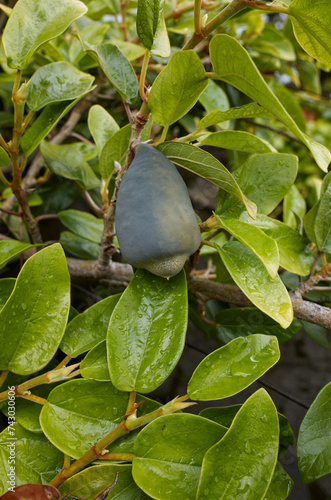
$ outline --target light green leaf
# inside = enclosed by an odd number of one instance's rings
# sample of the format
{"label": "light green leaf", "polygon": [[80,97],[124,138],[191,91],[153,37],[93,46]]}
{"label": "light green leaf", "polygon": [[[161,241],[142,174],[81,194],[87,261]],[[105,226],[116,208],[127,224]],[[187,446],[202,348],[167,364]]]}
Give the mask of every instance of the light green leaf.
{"label": "light green leaf", "polygon": [[186,280],[184,270],[169,280],[151,274],[147,271],[141,269],[136,272],[115,308],[109,323],[107,338],[108,361],[110,377],[115,387],[124,391],[130,391],[134,390],[144,393],[150,392],[158,387],[170,374],[176,365],[180,357],[184,346],[188,312]]}
{"label": "light green leaf", "polygon": [[289,7],[289,12],[293,26],[296,38],[305,51],[310,55],[328,66],[331,66],[331,58],[330,39],[331,33],[330,29],[331,21],[331,14],[329,0],[320,0],[313,2],[306,0],[293,0]]}
{"label": "light green leaf", "polygon": [[291,187],[284,199],[283,210],[283,219],[284,223],[291,227],[292,229],[296,229],[297,225],[296,216],[300,219],[303,219],[306,211],[306,204],[305,200],[298,189],[294,183]]}
{"label": "light green leaf", "polygon": [[290,129],[295,136],[302,140],[312,153],[316,162],[322,170],[326,171],[331,159],[331,153],[327,148],[303,133],[276,97],[269,88],[248,53],[235,38],[227,35],[217,35],[212,38],[210,45],[210,55],[214,70],[214,77],[228,83],[242,91],[252,99],[269,111],[285,125]]}
{"label": "light green leaf", "polygon": [[291,300],[285,287],[278,275],[272,280],[261,261],[246,247],[236,241],[230,241],[222,247],[217,247],[223,262],[234,281],[255,306],[260,309],[280,324],[283,328],[287,328],[291,323],[293,319],[293,312]]}
{"label": "light green leaf", "polygon": [[264,389],[260,389],[249,398],[236,415],[230,428],[224,438],[207,451],[203,461],[201,476],[197,496],[197,500],[208,498],[222,498],[222,500],[232,500],[236,498],[243,500],[260,500],[264,498],[272,479],[277,461],[278,449],[278,439],[279,429],[276,409],[270,397]]}
{"label": "light green leaf", "polygon": [[0,313],[0,337],[3,348],[0,354],[0,369],[24,375],[38,371],[45,366],[53,357],[62,339],[68,318],[70,302],[70,279],[64,253],[60,244],[55,244],[40,251],[28,259],[19,273],[13,292]]}
{"label": "light green leaf", "polygon": [[292,44],[288,38],[280,31],[276,29],[274,25],[267,24],[259,35],[253,39],[249,46],[254,49],[261,53],[287,61],[296,61],[296,55]]}
{"label": "light green leaf", "polygon": [[299,430],[297,446],[298,466],[301,478],[304,484],[310,483],[330,473],[331,471],[331,427],[330,423],[331,405],[331,382],[320,391],[304,417]]}
{"label": "light green leaf", "polygon": [[195,499],[204,454],[224,436],[226,429],[220,425],[198,416],[187,414],[174,414],[161,417],[153,421],[140,432],[135,442],[132,474],[137,485],[153,498],[160,500],[181,500],[186,499],[191,500]]}
{"label": "light green leaf", "polygon": [[8,64],[11,68],[22,69],[26,67],[30,58],[33,54],[41,45],[63,33],[74,20],[84,15],[87,11],[86,5],[78,0],[43,0],[19,0],[14,7],[3,33],[3,42]]}
{"label": "light green leaf", "polygon": [[281,466],[279,462],[277,462],[272,479],[269,485],[268,489],[264,498],[264,500],[286,500],[289,496],[293,488],[294,484],[293,480],[291,478],[284,470]]}
{"label": "light green leaf", "polygon": [[97,147],[99,157],[104,146],[109,138],[117,132],[120,128],[114,119],[102,106],[98,105],[93,105],[89,110],[87,123],[92,136]]}
{"label": "light green leaf", "polygon": [[[109,24],[103,23],[93,23],[82,27],[82,29],[79,29],[79,33],[82,39],[89,43],[93,43],[96,45],[101,44],[104,40],[105,34],[110,27]],[[82,50],[81,43],[77,38],[73,38],[70,42],[69,53],[69,57],[72,64],[76,64],[86,55]]]}
{"label": "light green leaf", "polygon": [[123,165],[125,157],[129,143],[131,134],[131,126],[132,125],[128,124],[116,132],[108,139],[103,148],[100,154],[100,158],[99,167],[100,173],[103,179],[107,179],[111,176],[115,169],[114,162],[116,161]]}
{"label": "light green leaf", "polygon": [[68,325],[59,348],[63,351],[63,352],[71,357],[75,357],[91,349],[106,338],[107,330],[110,317],[120,297],[120,293],[115,295],[108,297],[91,306],[82,313],[76,316]]}
{"label": "light green leaf", "polygon": [[251,250],[262,262],[273,279],[276,277],[279,266],[279,255],[277,243],[273,239],[269,237],[260,229],[236,219],[222,219],[215,214],[216,219],[222,228],[223,228]]}
{"label": "light green leaf", "polygon": [[331,212],[330,208],[331,204],[331,183],[329,182],[326,187],[326,189],[322,188],[321,197],[318,207],[315,220],[314,228],[316,239],[317,246],[320,251],[328,252],[331,253]]}
{"label": "light green leaf", "polygon": [[225,111],[216,110],[211,112],[206,116],[200,120],[197,131],[204,129],[209,127],[229,120],[233,120],[243,118],[272,118],[273,115],[266,110],[261,106],[254,102],[255,103],[250,103],[240,107],[231,108]]}
{"label": "light green leaf", "polygon": [[175,142],[168,142],[160,144],[157,149],[170,159],[169,160],[181,167],[186,169],[206,179],[237,198],[242,202],[249,214],[254,218],[256,214],[256,205],[245,197],[234,177],[217,159],[207,152],[200,149],[193,145]]}
{"label": "light green leaf", "polygon": [[[121,423],[126,413],[129,399],[129,393],[120,392],[109,382],[98,382],[90,380],[82,379],[68,381],[53,389],[48,398],[48,402],[43,406],[40,417],[40,423],[43,431],[47,437],[58,449],[72,457],[78,459],[100,440]],[[106,447],[111,452],[133,453],[133,443],[138,431],[134,431]],[[145,401],[139,407],[137,412],[139,417],[142,413],[147,413],[157,409],[159,404],[147,398],[138,395],[136,401],[140,402]],[[65,420],[66,425],[62,425]]]}
{"label": "light green leaf", "polygon": [[[314,258],[305,238],[296,231],[285,224],[275,219],[270,218],[264,215],[258,215],[254,222],[255,226],[263,230],[265,233],[276,241],[278,246],[280,261],[280,266],[293,273],[303,276],[307,276],[310,272],[311,267],[313,263]],[[243,213],[240,219],[251,225],[251,219],[247,214]]]}
{"label": "light green leaf", "polygon": [[142,44],[154,54],[165,58],[170,56],[170,46],[163,14],[164,8],[164,0],[139,0],[138,5],[136,23],[137,32]]}
{"label": "light green leaf", "polygon": [[102,341],[88,352],[88,353],[83,360],[80,366],[80,371],[83,378],[91,379],[101,381],[110,381],[110,377],[109,373],[107,356],[106,341]]}
{"label": "light green leaf", "polygon": [[0,270],[9,262],[22,253],[29,249],[34,247],[36,245],[21,242],[16,240],[2,240],[0,243]]}
{"label": "light green leaf", "polygon": [[248,132],[235,130],[227,130],[208,134],[199,141],[201,145],[211,146],[220,148],[259,154],[265,153],[276,152],[275,148],[265,140],[258,137]]}
{"label": "light green leaf", "polygon": [[78,148],[73,145],[68,144],[64,145],[56,145],[43,141],[40,147],[41,154],[52,173],[59,175],[65,178],[77,181],[80,185],[84,186],[87,190],[100,186],[100,182]]}
{"label": "light green leaf", "polygon": [[0,435],[0,496],[8,491],[8,485],[10,466],[14,466],[10,463],[10,445],[15,442],[14,450],[15,454],[15,482],[16,486],[28,483],[38,483],[47,484],[61,469],[63,465],[63,454],[52,445],[43,434],[29,432],[16,423],[14,426],[7,427]]}
{"label": "light green leaf", "polygon": [[62,231],[60,235],[59,241],[65,250],[68,253],[85,260],[97,260],[99,256],[100,252],[100,243],[94,243],[89,240],[85,238],[72,233],[69,231]]}
{"label": "light green leaf", "polygon": [[103,71],[111,83],[116,89],[124,100],[131,104],[136,99],[138,92],[138,82],[134,71],[130,63],[117,46],[109,42],[97,45],[91,45],[79,37],[84,52],[86,52],[97,61]]}
{"label": "light green leaf", "polygon": [[4,279],[0,279],[0,312],[3,307],[10,296],[14,288],[16,280],[13,278],[2,278]]}
{"label": "light green leaf", "polygon": [[80,98],[90,90],[94,80],[94,76],[82,72],[67,62],[56,62],[40,67],[34,74],[30,81],[27,99],[27,104],[31,111],[37,111],[49,104],[56,102]]}
{"label": "light green leaf", "polygon": [[193,400],[204,401],[226,398],[238,393],[250,385],[272,367],[280,359],[280,354],[277,340],[274,336],[270,336],[259,334],[255,334],[245,337],[238,337],[205,357],[195,370],[188,384],[188,393]]}
{"label": "light green leaf", "polygon": [[[212,80],[210,79],[206,88],[200,96],[199,101],[203,106],[208,114],[215,112],[225,112],[229,109],[230,105],[228,98],[226,94],[223,89]],[[228,123],[223,124],[223,128],[228,128]]]}
{"label": "light green leaf", "polygon": [[158,75],[153,84],[149,94],[148,105],[153,115],[154,121],[158,124],[167,127],[181,118],[194,106],[203,90],[208,86],[208,80],[205,70],[198,56],[194,51],[189,50],[187,51],[174,53],[165,69]]}
{"label": "light green leaf", "polygon": [[96,243],[101,243],[101,237],[104,225],[103,219],[95,217],[95,216],[89,213],[78,210],[70,209],[58,213],[59,218],[62,223],[69,229],[77,235]]}
{"label": "light green leaf", "polygon": [[128,42],[121,39],[112,39],[113,43],[118,47],[129,61],[134,61],[138,59],[144,55],[146,50],[145,49],[145,48],[135,43]]}
{"label": "light green leaf", "polygon": [[10,159],[6,151],[1,147],[0,148],[0,167],[3,167],[7,165],[10,161]]}
{"label": "light green leaf", "polygon": [[[240,187],[245,196],[256,203],[257,209],[260,214],[270,214],[282,200],[295,180],[298,169],[298,160],[296,156],[292,155],[276,153],[268,153],[270,154],[256,155],[250,158],[240,167],[233,172],[233,176]],[[218,195],[216,212],[223,217],[236,218],[244,211],[244,205],[239,199],[222,192]]]}

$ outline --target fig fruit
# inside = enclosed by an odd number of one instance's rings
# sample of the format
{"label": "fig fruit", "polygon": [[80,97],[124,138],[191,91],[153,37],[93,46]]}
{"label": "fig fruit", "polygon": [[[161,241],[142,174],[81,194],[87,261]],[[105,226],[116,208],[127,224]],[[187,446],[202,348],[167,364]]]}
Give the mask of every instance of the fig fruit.
{"label": "fig fruit", "polygon": [[177,274],[182,269],[187,258],[197,250],[201,241],[201,235],[199,225],[189,197],[185,183],[174,165],[160,152],[148,145],[142,143],[136,149],[136,155],[130,167],[123,177],[118,193],[116,205],[116,232],[121,252],[126,261],[136,267],[145,269],[154,274],[164,277],[169,277]]}

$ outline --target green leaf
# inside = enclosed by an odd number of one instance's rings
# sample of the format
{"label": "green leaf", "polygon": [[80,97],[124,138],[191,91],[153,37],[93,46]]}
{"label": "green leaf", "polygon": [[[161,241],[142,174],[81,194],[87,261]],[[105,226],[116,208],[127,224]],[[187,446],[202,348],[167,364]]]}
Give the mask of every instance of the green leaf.
{"label": "green leaf", "polygon": [[215,111],[215,110],[221,112],[225,112],[229,109],[230,105],[228,98],[226,94],[222,88],[213,81],[214,80],[209,79],[208,85],[199,98],[199,102],[202,104],[208,114]]}
{"label": "green leaf", "polygon": [[226,431],[224,427],[196,415],[184,414],[174,414],[161,417],[153,421],[140,432],[135,441],[133,467],[132,472],[134,480],[141,489],[154,498],[160,500],[181,500],[186,499],[195,500],[200,474],[202,461],[205,453],[223,437]]}
{"label": "green leaf", "polygon": [[229,430],[221,440],[206,452],[203,462],[200,482],[196,499],[201,500],[207,498],[222,498],[222,500],[232,500],[236,498],[243,500],[259,500],[263,499],[271,482],[277,461],[278,449],[278,439],[279,429],[276,409],[270,397],[264,389],[260,389],[249,398],[238,412]]}
{"label": "green leaf", "polygon": [[34,247],[36,245],[21,242],[16,240],[2,240],[0,243],[0,270],[9,262],[14,259],[19,255],[29,249]]}
{"label": "green leaf", "polygon": [[164,0],[139,0],[138,5],[136,23],[137,33],[143,45],[154,54],[165,58],[170,56],[170,43],[168,38],[167,31],[163,14],[164,8]]}
{"label": "green leaf", "polygon": [[[268,153],[270,154],[256,155],[250,158],[240,167],[233,172],[233,176],[243,192],[249,199],[256,203],[258,212],[264,214],[270,214],[282,200],[295,180],[298,169],[298,161],[297,156],[277,153]],[[217,202],[217,208],[216,212],[223,217],[237,218],[244,210],[244,206],[239,199],[221,192]]]}
{"label": "green leaf", "polygon": [[304,115],[301,107],[292,92],[284,86],[277,83],[274,80],[271,85],[270,84],[271,88],[275,93],[279,100],[301,130],[305,132],[306,130],[306,123]]}
{"label": "green leaf", "polygon": [[128,42],[123,40],[124,39],[115,39],[117,40],[113,40],[114,44],[118,47],[129,61],[134,61],[140,58],[144,55],[146,51],[145,48],[135,43]]}
{"label": "green leaf", "polygon": [[318,207],[315,220],[314,228],[316,239],[317,246],[320,251],[331,253],[331,213],[330,209],[331,199],[331,185],[330,181],[327,185],[326,190],[321,191],[321,198]]}
{"label": "green leaf", "polygon": [[[10,460],[10,451],[15,452],[15,460],[14,464],[15,470],[15,486],[28,483],[40,483],[47,484],[61,469],[63,465],[63,454],[52,445],[43,434],[29,432],[16,423],[12,426],[7,427],[0,435],[0,496],[8,491],[10,466],[13,467],[13,463]],[[15,445],[10,449],[14,440]]]}
{"label": "green leaf", "polygon": [[[258,215],[254,221],[254,225],[262,229],[265,233],[276,241],[278,246],[280,261],[280,266],[293,273],[303,276],[307,276],[310,272],[311,267],[313,263],[314,258],[305,238],[301,236],[298,232],[294,230],[285,224],[275,219],[270,218],[264,215]],[[240,219],[251,225],[251,219],[247,214],[243,213]]]}
{"label": "green leaf", "polygon": [[69,312],[70,300],[70,279],[67,267],[65,256],[60,244],[55,244],[40,251],[28,259],[19,273],[13,292],[0,313],[0,335],[1,343],[4,347],[0,353],[0,369],[9,370],[15,373],[26,375],[37,371],[44,367],[53,357],[63,336]]}
{"label": "green leaf", "polygon": [[129,284],[115,308],[110,320],[107,335],[107,346],[110,377],[115,387],[124,391],[130,391],[134,390],[144,393],[150,392],[158,387],[170,374],[176,365],[183,351],[187,326],[188,309],[186,280],[184,270],[169,280],[151,274],[144,270],[138,270]]}
{"label": "green leaf", "polygon": [[166,67],[156,78],[149,94],[148,105],[153,115],[154,121],[158,124],[167,127],[181,118],[194,106],[203,90],[208,86],[208,80],[205,70],[197,54],[191,50],[174,53]]}
{"label": "green leaf", "polygon": [[88,353],[83,360],[80,366],[80,372],[83,378],[91,379],[101,381],[110,381],[110,377],[109,373],[107,356],[106,341],[102,341],[92,349]]}
{"label": "green leaf", "polygon": [[99,493],[103,491],[112,484],[116,479],[116,484],[112,486],[107,496],[107,500],[115,499],[118,500],[146,500],[150,498],[136,485],[132,477],[132,466],[128,465],[107,463],[89,467],[69,478],[59,487],[62,497],[63,498],[71,493],[76,497],[89,500],[94,500]]}
{"label": "green leaf", "polygon": [[97,147],[99,157],[104,146],[109,138],[116,133],[119,129],[118,125],[114,119],[102,106],[98,105],[93,105],[89,110],[87,123],[92,136]]}
{"label": "green leaf", "polygon": [[6,151],[1,147],[0,148],[0,167],[3,167],[7,165],[10,161],[10,159]]}
{"label": "green leaf", "polygon": [[188,384],[188,393],[193,400],[205,401],[217,399],[222,399],[238,393],[250,385],[274,365],[280,359],[280,354],[277,340],[274,336],[270,336],[259,334],[255,334],[244,337],[238,337],[205,357],[195,370]]}
{"label": "green leaf", "polygon": [[241,46],[239,42],[232,37],[227,35],[217,35],[212,38],[210,45],[210,55],[215,74],[214,77],[228,83],[241,91],[269,111],[285,125],[290,129],[295,136],[302,140],[314,156],[316,162],[322,170],[327,172],[327,168],[331,160],[331,153],[327,148],[303,133],[267,85],[247,51]]}
{"label": "green leaf", "polygon": [[253,39],[249,46],[255,50],[261,53],[287,61],[291,61],[291,62],[296,60],[296,55],[292,44],[288,38],[280,31],[273,25],[267,24],[259,35]]}
{"label": "green leaf", "polygon": [[34,74],[30,81],[27,99],[27,104],[31,111],[37,111],[49,104],[57,102],[80,98],[90,90],[94,80],[94,76],[82,72],[67,62],[56,62],[40,67]]}
{"label": "green leaf", "polygon": [[16,280],[13,278],[2,278],[4,279],[0,279],[0,312],[3,307],[7,301],[11,294],[14,288]]}
{"label": "green leaf", "polygon": [[43,141],[40,147],[41,154],[52,173],[77,182],[88,190],[100,186],[100,182],[78,148],[73,145],[68,144],[64,145],[56,145]]}
{"label": "green leaf", "polygon": [[131,134],[131,126],[132,125],[128,124],[116,132],[108,139],[103,148],[100,154],[100,158],[99,167],[100,173],[103,179],[107,179],[111,176],[115,169],[114,162],[116,161],[123,165],[125,157],[129,143]]}
{"label": "green leaf", "polygon": [[224,341],[228,342],[235,338],[257,333],[262,333],[266,335],[275,335],[280,343],[284,343],[294,337],[303,327],[303,323],[295,317],[290,326],[284,330],[278,323],[258,309],[251,307],[247,307],[245,308],[235,308],[225,309],[218,312],[215,317],[218,326],[221,330],[223,342]]}
{"label": "green leaf", "polygon": [[[93,23],[82,27],[82,29],[79,29],[79,33],[82,39],[89,43],[100,44],[104,41],[105,34],[108,30],[110,28],[109,24],[103,23]],[[81,43],[77,38],[73,38],[70,42],[69,53],[69,57],[72,64],[76,64],[86,55],[82,50]]]}
{"label": "green leaf", "polygon": [[91,241],[83,237],[77,235],[69,231],[62,231],[60,235],[59,241],[65,250],[68,253],[85,260],[97,260],[99,256],[100,252],[100,244],[91,242]]}
{"label": "green leaf", "polygon": [[256,217],[256,205],[247,199],[241,190],[233,175],[215,158],[207,152],[200,149],[193,145],[173,142],[167,142],[158,145],[157,149],[170,159],[173,163],[194,173],[206,179],[232,195],[242,202],[251,217]]}
{"label": "green leaf", "polygon": [[240,107],[231,108],[226,111],[215,110],[211,112],[206,116],[200,120],[198,127],[198,131],[203,129],[229,120],[233,120],[243,118],[272,118],[272,114],[270,113],[257,103],[253,102]]}
{"label": "green leaf", "polygon": [[82,16],[87,12],[87,8],[83,3],[78,0],[43,0],[39,0],[36,4],[35,0],[20,0],[15,5],[4,30],[3,35],[3,42],[8,64],[11,68],[24,69],[27,65],[32,55],[41,45],[63,33],[74,20]]}
{"label": "green leaf", "polygon": [[199,141],[201,145],[205,145],[210,146],[238,151],[242,151],[250,153],[265,153],[276,152],[275,148],[265,140],[258,137],[248,132],[235,130],[228,130],[208,134]]}
{"label": "green leaf", "polygon": [[302,321],[305,332],[316,342],[323,347],[329,350],[328,330],[325,328],[315,324],[309,322],[303,321]]}
{"label": "green leaf", "polygon": [[269,485],[268,489],[264,498],[264,500],[286,500],[289,496],[293,488],[294,484],[293,480],[291,478],[284,470],[281,466],[279,462],[277,462],[272,479]]}
{"label": "green leaf", "polygon": [[68,325],[59,348],[63,351],[63,352],[71,357],[75,357],[91,349],[102,341],[105,340],[109,321],[112,313],[121,295],[117,294],[106,298],[96,303],[74,318]]}
{"label": "green leaf", "polygon": [[304,417],[299,430],[297,448],[298,466],[301,478],[304,484],[310,483],[330,473],[331,471],[331,427],[330,423],[331,403],[331,382],[320,391]]}
{"label": "green leaf", "polygon": [[97,45],[91,45],[85,41],[78,35],[82,45],[83,51],[86,52],[97,61],[106,76],[119,93],[123,99],[130,104],[136,99],[138,92],[138,84],[136,75],[130,63],[117,46],[109,42]]}
{"label": "green leaf", "polygon": [[215,217],[220,226],[227,231],[252,251],[260,260],[264,265],[272,278],[274,279],[277,274],[279,266],[279,256],[277,243],[273,239],[269,237],[260,229],[236,219],[222,219],[215,214]]}
{"label": "green leaf", "polygon": [[283,222],[295,230],[297,226],[296,216],[303,220],[306,210],[306,202],[298,189],[294,183],[290,189],[284,199],[283,210]]}
{"label": "green leaf", "polygon": [[318,2],[312,2],[308,0],[293,0],[289,7],[289,13],[291,17],[296,38],[305,51],[310,55],[328,66],[331,66],[330,31],[331,19],[330,5],[328,0],[318,0]]}
{"label": "green leaf", "polygon": [[[53,444],[64,453],[76,459],[80,457],[100,440],[121,423],[126,413],[129,399],[129,393],[123,393],[114,388],[110,382],[98,382],[90,380],[83,379],[68,381],[53,389],[48,398],[48,402],[43,406],[40,417],[40,423],[44,433]],[[133,453],[133,442],[138,432],[136,431],[107,446],[109,452]],[[143,402],[138,409],[138,416],[157,409],[159,404],[147,398],[138,395],[136,402]],[[66,424],[62,425],[65,420]]]}
{"label": "green leaf", "polygon": [[217,247],[223,262],[234,281],[255,306],[260,309],[280,324],[283,328],[287,328],[291,323],[293,319],[293,312],[291,300],[286,289],[278,275],[275,279],[271,278],[261,261],[246,247],[237,241],[230,241],[222,247]]}
{"label": "green leaf", "polygon": [[96,243],[100,243],[104,224],[103,219],[98,218],[93,215],[89,213],[78,210],[70,209],[58,213],[59,218],[62,223],[69,229],[77,235]]}

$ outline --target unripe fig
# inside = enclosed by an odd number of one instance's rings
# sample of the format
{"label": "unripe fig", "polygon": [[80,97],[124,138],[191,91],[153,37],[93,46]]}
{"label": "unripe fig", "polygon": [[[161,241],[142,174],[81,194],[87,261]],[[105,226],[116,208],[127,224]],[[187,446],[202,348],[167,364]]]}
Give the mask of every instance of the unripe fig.
{"label": "unripe fig", "polygon": [[126,261],[136,267],[145,269],[157,275],[164,277],[170,277],[180,272],[187,258],[197,250],[201,241],[201,235],[199,225],[191,203],[185,183],[174,165],[160,152],[147,144],[141,144],[137,147],[135,158],[128,170],[124,175],[118,193],[116,205],[116,233],[122,254]]}

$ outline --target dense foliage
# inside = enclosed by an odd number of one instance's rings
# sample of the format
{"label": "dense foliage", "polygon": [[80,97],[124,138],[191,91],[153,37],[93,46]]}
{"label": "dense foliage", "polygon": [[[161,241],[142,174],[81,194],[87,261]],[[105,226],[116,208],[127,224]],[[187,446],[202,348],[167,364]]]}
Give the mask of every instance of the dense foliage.
{"label": "dense foliage", "polygon": [[[99,0],[19,0],[10,7],[0,3],[2,25],[0,89],[0,217],[0,369],[2,428],[0,436],[0,493],[4,499],[17,487],[17,498],[99,499],[220,500],[283,500],[289,497],[294,483],[278,462],[284,452],[294,441],[293,431],[264,388],[257,391],[242,405],[221,406],[188,412],[191,401],[217,401],[237,394],[257,380],[280,359],[279,343],[290,341],[302,329],[322,346],[328,348],[327,330],[330,326],[331,219],[330,122],[331,11],[328,0],[223,1]],[[218,187],[215,209],[206,220],[199,220],[202,245],[170,279],[131,267],[121,256],[116,234],[116,201],[121,182],[134,158],[137,145],[144,140],[152,145],[141,149],[142,166],[125,198],[121,200],[121,213],[139,224],[121,238],[130,245],[138,245],[157,260],[146,267],[154,272],[167,247],[186,257],[191,226],[178,232],[182,199],[175,180],[161,183],[146,152],[156,148],[161,167],[167,160]],[[297,442],[298,467],[304,485],[331,473],[331,382],[322,388],[303,419]],[[188,316],[210,337],[216,337],[221,345],[198,364],[188,383],[187,393],[164,404],[147,397],[171,375],[184,350]],[[82,312],[71,306],[71,283],[101,299]]]}

